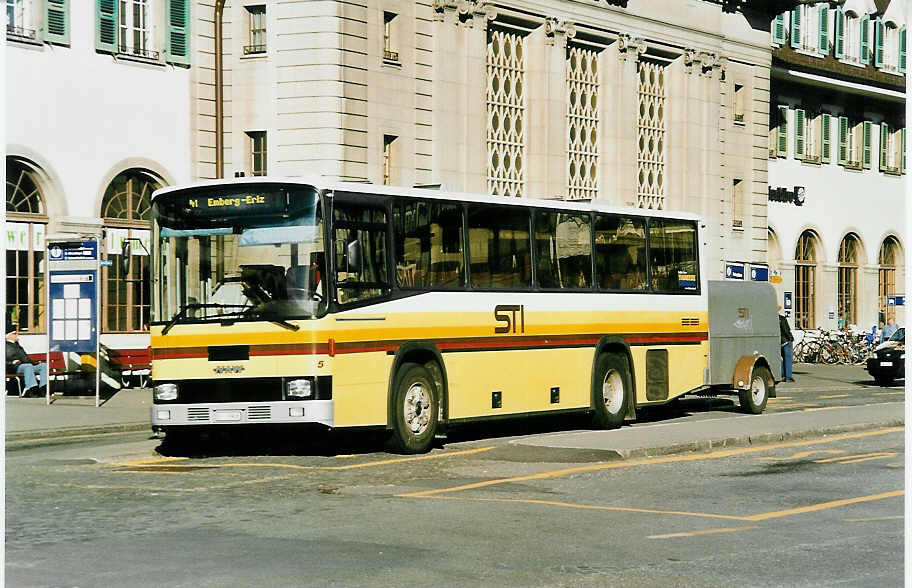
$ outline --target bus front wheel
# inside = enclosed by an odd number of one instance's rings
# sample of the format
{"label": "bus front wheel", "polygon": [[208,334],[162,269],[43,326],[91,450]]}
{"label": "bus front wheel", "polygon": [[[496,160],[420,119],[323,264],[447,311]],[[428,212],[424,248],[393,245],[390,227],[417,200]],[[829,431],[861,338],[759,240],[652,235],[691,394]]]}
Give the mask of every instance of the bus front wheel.
{"label": "bus front wheel", "polygon": [[392,441],[395,449],[405,453],[423,453],[429,450],[436,434],[438,409],[438,396],[432,375],[424,366],[417,364],[406,364],[399,372],[396,382],[394,397],[394,417]]}
{"label": "bus front wheel", "polygon": [[623,423],[631,388],[628,364],[625,358],[619,355],[607,353],[599,356],[596,365],[596,373],[595,386],[593,392],[594,424],[598,427],[606,429],[619,428]]}

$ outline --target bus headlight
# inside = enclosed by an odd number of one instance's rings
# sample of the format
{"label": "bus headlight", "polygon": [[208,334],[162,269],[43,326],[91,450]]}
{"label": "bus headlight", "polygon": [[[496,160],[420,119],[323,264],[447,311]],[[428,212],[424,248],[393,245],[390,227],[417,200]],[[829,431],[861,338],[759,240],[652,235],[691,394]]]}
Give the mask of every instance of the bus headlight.
{"label": "bus headlight", "polygon": [[154,400],[159,401],[173,401],[177,399],[178,395],[178,388],[177,384],[171,383],[165,383],[154,386]]}
{"label": "bus headlight", "polygon": [[289,398],[311,398],[313,395],[313,384],[311,380],[307,379],[296,379],[292,380],[289,380],[286,385],[286,393]]}

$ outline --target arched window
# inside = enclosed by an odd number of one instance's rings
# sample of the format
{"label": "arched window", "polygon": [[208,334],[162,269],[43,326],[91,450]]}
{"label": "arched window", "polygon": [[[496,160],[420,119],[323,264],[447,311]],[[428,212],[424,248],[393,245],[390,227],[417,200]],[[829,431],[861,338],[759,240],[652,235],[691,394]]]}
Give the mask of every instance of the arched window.
{"label": "arched window", "polygon": [[857,284],[859,249],[859,242],[857,236],[853,234],[847,234],[841,242],[838,258],[837,308],[840,327],[844,328],[851,324],[857,324]]}
{"label": "arched window", "polygon": [[886,238],[881,245],[879,254],[878,291],[879,321],[884,323],[891,318],[895,318],[896,305],[888,305],[887,298],[896,294],[897,268],[901,255],[897,239],[891,236]]}
{"label": "arched window", "polygon": [[[148,171],[140,169],[133,169],[123,172],[114,178],[107,188],[103,198],[101,213],[105,227],[105,258],[113,263],[102,270],[103,305],[102,312],[102,324],[104,332],[131,332],[148,330],[149,314],[149,274],[148,270],[149,226],[152,192],[163,185],[160,178]],[[127,238],[140,240],[142,246],[135,241],[131,243],[131,260],[129,273],[123,276],[121,266],[122,241]]]}
{"label": "arched window", "polygon": [[815,328],[816,324],[815,316],[816,296],[816,238],[813,232],[805,231],[800,237],[797,244],[795,254],[795,327],[802,330]]}
{"label": "arched window", "polygon": [[32,332],[44,331],[44,255],[47,218],[45,205],[35,166],[25,160],[14,157],[6,157],[6,204],[7,220],[5,228],[6,279],[6,299],[5,318],[13,322],[22,330]]}

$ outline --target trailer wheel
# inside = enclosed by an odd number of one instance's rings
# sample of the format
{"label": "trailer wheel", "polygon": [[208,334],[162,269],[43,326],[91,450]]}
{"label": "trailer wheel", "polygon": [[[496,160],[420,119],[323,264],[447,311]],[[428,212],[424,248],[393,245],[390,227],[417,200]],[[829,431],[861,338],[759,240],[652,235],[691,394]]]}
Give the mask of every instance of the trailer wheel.
{"label": "trailer wheel", "polygon": [[770,393],[774,388],[775,384],[769,369],[764,366],[755,366],[751,373],[750,388],[746,390],[740,390],[739,395],[741,408],[746,412],[752,414],[759,414],[763,412],[766,406]]}
{"label": "trailer wheel", "polygon": [[599,428],[610,429],[619,428],[623,423],[631,388],[628,364],[625,358],[617,354],[603,353],[598,358],[596,362],[596,377],[593,392],[594,424]]}
{"label": "trailer wheel", "polygon": [[394,395],[394,417],[392,441],[394,449],[404,453],[423,453],[429,450],[436,434],[439,401],[436,386],[430,372],[422,365],[411,363],[402,366],[397,376]]}

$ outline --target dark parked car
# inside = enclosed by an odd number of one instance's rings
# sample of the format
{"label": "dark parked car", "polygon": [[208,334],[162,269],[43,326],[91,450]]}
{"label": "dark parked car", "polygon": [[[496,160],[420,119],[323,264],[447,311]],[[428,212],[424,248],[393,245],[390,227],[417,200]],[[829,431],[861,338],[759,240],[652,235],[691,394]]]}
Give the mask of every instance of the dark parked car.
{"label": "dark parked car", "polygon": [[904,328],[899,328],[889,339],[876,347],[867,361],[867,370],[879,386],[891,386],[895,379],[904,379],[905,350],[904,343]]}

